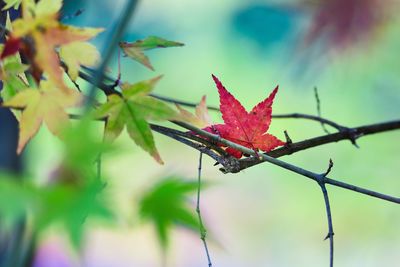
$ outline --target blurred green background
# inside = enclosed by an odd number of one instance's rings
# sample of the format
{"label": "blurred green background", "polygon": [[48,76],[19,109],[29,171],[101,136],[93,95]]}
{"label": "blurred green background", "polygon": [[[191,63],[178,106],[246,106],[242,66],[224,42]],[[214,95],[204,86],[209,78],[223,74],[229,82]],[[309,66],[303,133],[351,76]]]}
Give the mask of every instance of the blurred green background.
{"label": "blurred green background", "polygon": [[[305,40],[316,14],[323,4],[317,1],[254,1],[224,0],[219,1],[145,0],[140,2],[124,40],[131,41],[153,35],[185,43],[184,47],[148,52],[156,71],[154,73],[127,58],[122,58],[122,80],[133,82],[165,74],[154,93],[196,103],[205,94],[210,105],[218,106],[218,95],[210,74],[216,74],[228,89],[249,109],[267,96],[276,85],[281,86],[272,110],[274,114],[297,112],[316,115],[313,87],[317,85],[322,103],[322,115],[345,126],[357,126],[399,118],[400,108],[400,32],[397,1],[379,3],[373,7],[384,19],[374,21],[374,28],[350,28],[355,31],[366,31],[362,37],[356,38],[349,28],[346,45],[338,45],[329,38],[330,29],[320,38],[311,42]],[[214,266],[328,266],[329,243],[323,240],[327,232],[325,209],[322,194],[318,186],[304,178],[266,163],[235,174],[222,174],[212,160],[205,157],[202,176],[213,185],[202,192],[202,212],[209,234],[210,252]],[[81,261],[70,260],[70,266],[100,267],[161,266],[161,253],[152,224],[141,224],[137,218],[137,201],[145,191],[162,178],[172,174],[195,179],[197,170],[198,152],[168,138],[155,134],[156,142],[165,163],[162,167],[124,135],[116,141],[124,152],[104,158],[103,169],[108,179],[107,192],[115,202],[114,208],[121,212],[121,225],[117,228],[91,226],[82,255],[71,255]],[[329,186],[335,235],[335,266],[398,266],[400,259],[400,211],[397,205]],[[313,148],[281,159],[315,172],[325,172],[330,157],[335,165],[330,176],[336,179],[399,197],[400,187],[400,152],[399,132],[395,131],[359,139],[359,150],[346,141]],[[65,14],[71,13],[80,8],[84,8],[84,14],[64,22],[79,25],[109,27],[119,15],[124,4],[123,0],[100,0],[78,1],[65,1]],[[198,234],[176,228],[172,231],[170,248],[167,255],[167,266],[186,267],[206,266],[206,258]],[[43,129],[29,146],[28,170],[37,177],[47,175],[60,159],[60,142]],[[301,120],[274,119],[269,132],[283,139],[283,131],[287,129],[294,142],[324,134],[318,123]],[[61,253],[63,241],[50,232],[43,245]],[[344,7],[345,11],[353,1],[363,13],[362,5],[376,2],[351,0]],[[100,47],[107,44],[107,31],[94,42]],[[214,122],[222,122],[219,114],[213,113]],[[117,73],[116,60],[111,69],[113,76]]]}

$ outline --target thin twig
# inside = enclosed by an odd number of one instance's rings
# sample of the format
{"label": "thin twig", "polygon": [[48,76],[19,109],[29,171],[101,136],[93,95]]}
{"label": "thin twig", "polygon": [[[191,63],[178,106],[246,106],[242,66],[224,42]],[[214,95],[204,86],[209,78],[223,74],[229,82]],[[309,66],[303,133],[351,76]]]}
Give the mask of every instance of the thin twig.
{"label": "thin twig", "polygon": [[[316,101],[317,109],[317,113],[318,117],[322,118],[321,117],[321,102],[319,96],[317,87],[314,87],[314,94]],[[326,134],[330,134],[330,133],[323,122],[321,122],[321,126],[324,131]]]}
{"label": "thin twig", "polygon": [[324,179],[331,171],[333,166],[333,162],[331,158],[329,161],[329,165],[326,171],[322,176],[323,176],[321,180],[318,183],[322,191],[324,198],[325,205],[327,217],[328,225],[328,233],[325,238],[324,240],[329,239],[330,241],[330,263],[329,267],[333,267],[334,251],[334,234],[333,227],[331,210],[329,197],[325,184],[325,179]]}
{"label": "thin twig", "polygon": [[318,116],[311,115],[299,113],[290,113],[288,114],[278,114],[272,115],[272,118],[277,118],[286,119],[290,118],[299,119],[304,119],[316,121],[330,126],[338,130],[338,131],[342,131],[346,130],[347,127],[343,126],[332,121]]}
{"label": "thin twig", "polygon": [[328,239],[329,237],[330,245],[330,267],[333,267],[334,249],[334,235],[333,228],[331,211],[329,198],[328,193],[326,189],[326,187],[324,183],[320,183],[319,185],[320,185],[324,198],[324,199],[326,210],[328,225],[328,233],[324,240]]}
{"label": "thin twig", "polygon": [[323,175],[325,177],[330,173],[334,164],[333,163],[332,159],[329,159],[329,163],[328,167],[326,171]]}
{"label": "thin twig", "polygon": [[208,264],[209,267],[213,266],[212,265],[211,258],[209,252],[209,251],[206,240],[207,232],[206,228],[204,226],[202,219],[200,207],[200,202],[201,182],[202,160],[202,156],[203,154],[201,151],[200,154],[198,166],[198,188],[197,193],[196,210],[198,217],[199,225],[200,239],[202,240],[204,248],[206,253]]}
{"label": "thin twig", "polygon": [[[303,176],[318,182],[323,178],[325,183],[363,194],[367,195],[384,200],[395,203],[400,204],[400,198],[384,194],[342,182],[325,177],[323,175],[312,172],[280,160],[269,156],[265,154],[258,154],[262,161],[266,161]],[[206,131],[197,128],[187,123],[174,121],[174,123],[182,127],[192,131],[200,135],[208,138],[218,143],[221,143],[227,146],[231,147],[244,153],[250,155],[257,156],[254,151],[246,147],[237,144],[222,138],[220,136],[212,134]]]}
{"label": "thin twig", "polygon": [[[182,105],[183,106],[189,107],[193,107],[193,108],[197,106],[198,104],[199,103],[195,103],[178,100],[172,98],[161,96],[155,94],[151,94],[149,95],[157,99],[161,100],[165,102]],[[207,106],[207,109],[215,111],[219,111],[219,108],[212,106]]]}
{"label": "thin twig", "polygon": [[169,137],[175,140],[193,148],[205,154],[206,154],[221,164],[224,164],[223,158],[219,155],[215,153],[210,149],[203,145],[193,142],[173,133],[174,132],[168,131],[164,131],[157,125],[151,125],[152,130]]}

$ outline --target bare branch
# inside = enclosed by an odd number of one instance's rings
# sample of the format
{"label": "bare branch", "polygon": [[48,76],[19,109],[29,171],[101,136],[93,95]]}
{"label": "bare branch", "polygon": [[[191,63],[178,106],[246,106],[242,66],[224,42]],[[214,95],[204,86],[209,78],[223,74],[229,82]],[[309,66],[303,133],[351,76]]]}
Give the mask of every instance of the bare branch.
{"label": "bare branch", "polygon": [[329,239],[330,243],[330,267],[333,267],[334,249],[334,236],[332,218],[330,204],[328,193],[326,189],[326,187],[324,183],[321,183],[320,185],[324,198],[324,199],[326,210],[328,225],[328,233],[324,240]]}
{"label": "bare branch", "polygon": [[324,178],[329,174],[333,166],[333,162],[331,158],[329,161],[329,165],[327,171],[322,175],[323,179],[321,179],[319,183],[318,183],[322,191],[324,198],[325,205],[327,217],[328,225],[328,233],[325,238],[324,240],[329,239],[330,241],[330,267],[333,267],[334,251],[334,235],[332,219],[330,204],[329,197],[325,184],[325,180]]}
{"label": "bare branch", "polygon": [[201,214],[200,206],[200,202],[201,182],[202,160],[202,156],[203,154],[201,151],[200,154],[198,166],[198,186],[197,195],[196,208],[196,212],[198,216],[199,225],[200,239],[202,240],[204,248],[206,253],[208,264],[209,267],[213,266],[212,265],[211,258],[209,252],[208,246],[206,241],[207,231],[205,227],[204,226]]}
{"label": "bare branch", "polygon": [[[317,87],[314,87],[314,95],[316,100],[317,108],[317,113],[318,117],[322,118],[321,117],[321,102],[319,96]],[[330,134],[330,133],[323,122],[321,122],[321,126],[324,131],[326,134]]]}
{"label": "bare branch", "polygon": [[[290,144],[290,146],[285,146],[266,153],[266,155],[276,158],[283,156],[292,154],[300,151],[330,143],[336,142],[344,140],[352,140],[352,138],[358,138],[369,135],[377,133],[385,132],[400,129],[400,120],[395,120],[397,121],[392,121],[362,126],[353,128],[349,128],[349,130],[344,132],[339,132],[327,135],[317,137],[294,143]],[[256,158],[247,158],[239,160],[241,170],[242,170],[261,163],[262,161]],[[227,172],[227,170],[222,169],[223,172]]]}
{"label": "bare branch", "polygon": [[[377,192],[342,182],[331,179],[324,176],[304,169],[264,154],[257,154],[252,150],[248,148],[224,139],[219,136],[210,133],[183,122],[174,121],[174,123],[182,127],[190,130],[200,135],[208,138],[218,143],[221,143],[225,145],[233,148],[247,154],[260,157],[262,161],[266,161],[303,176],[313,180],[319,183],[323,180],[324,183],[332,185],[356,192],[367,195],[384,200],[395,203],[400,204],[400,198],[387,195]],[[369,132],[372,132],[381,129],[378,127],[374,128],[368,128]],[[228,169],[224,165],[226,172],[235,172],[232,170]],[[400,122],[397,123],[400,125]]]}

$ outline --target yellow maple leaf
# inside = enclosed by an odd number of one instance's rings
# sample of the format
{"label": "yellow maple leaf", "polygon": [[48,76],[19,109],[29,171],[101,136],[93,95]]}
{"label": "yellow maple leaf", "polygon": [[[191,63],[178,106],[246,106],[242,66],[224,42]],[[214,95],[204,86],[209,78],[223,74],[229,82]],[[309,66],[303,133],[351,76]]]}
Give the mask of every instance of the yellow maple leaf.
{"label": "yellow maple leaf", "polygon": [[17,153],[21,153],[26,144],[38,131],[41,125],[45,123],[50,131],[55,135],[59,136],[62,129],[68,125],[69,121],[69,117],[65,110],[66,108],[76,106],[81,102],[82,98],[80,93],[72,90],[64,91],[58,90],[52,82],[43,80],[41,81],[39,89],[30,88],[22,91],[9,100],[3,103],[3,105],[12,108],[23,109],[21,116],[19,119],[19,141],[17,151]]}
{"label": "yellow maple leaf", "polygon": [[[31,71],[39,76],[43,70],[48,76],[49,80],[53,82],[59,88],[65,91],[69,91],[63,80],[63,70],[60,66],[60,61],[57,53],[55,49],[75,42],[82,42],[91,39],[103,30],[102,28],[80,28],[62,24],[58,20],[58,13],[61,7],[62,0],[42,0],[36,3],[31,0],[24,0],[22,4],[23,10],[23,17],[14,21],[12,35],[15,38],[20,38],[26,40],[31,40],[28,44],[30,51],[24,56],[31,57],[35,70]],[[41,77],[35,77],[38,82]],[[87,61],[93,62],[89,58]],[[71,59],[70,62],[75,60]]]}
{"label": "yellow maple leaf", "polygon": [[71,79],[74,81],[77,79],[80,67],[80,65],[88,66],[92,66],[96,65],[100,57],[100,55],[96,47],[90,43],[84,42],[74,42],[66,45],[63,45],[60,49],[60,56],[68,68],[68,73]]}

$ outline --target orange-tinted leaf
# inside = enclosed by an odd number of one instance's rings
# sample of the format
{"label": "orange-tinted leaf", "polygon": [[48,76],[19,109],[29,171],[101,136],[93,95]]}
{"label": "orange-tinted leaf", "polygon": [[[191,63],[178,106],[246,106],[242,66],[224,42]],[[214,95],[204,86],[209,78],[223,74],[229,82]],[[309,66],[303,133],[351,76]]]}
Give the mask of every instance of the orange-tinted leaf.
{"label": "orange-tinted leaf", "polygon": [[17,152],[20,153],[28,141],[36,134],[43,122],[47,125],[48,129],[55,135],[59,135],[61,131],[69,122],[67,113],[65,111],[66,108],[78,105],[81,101],[81,95],[75,91],[70,90],[66,92],[60,91],[49,81],[42,81],[39,90],[35,89],[27,89],[22,91],[12,98],[4,103],[2,105],[13,108],[23,109],[19,122],[19,126],[20,130],[19,135],[19,142]]}
{"label": "orange-tinted leaf", "polygon": [[62,46],[77,42],[81,42],[86,41],[92,38],[104,29],[88,28],[79,28],[62,24],[58,20],[58,15],[62,2],[61,0],[42,0],[37,2],[29,0],[23,2],[23,17],[12,22],[13,29],[12,33],[16,38],[20,38],[23,42],[20,50],[31,63],[31,72],[38,83],[39,82],[43,72],[47,75],[49,80],[59,88],[67,92],[68,89],[64,82],[63,77],[64,72],[62,68],[61,70],[59,57],[56,50]]}

